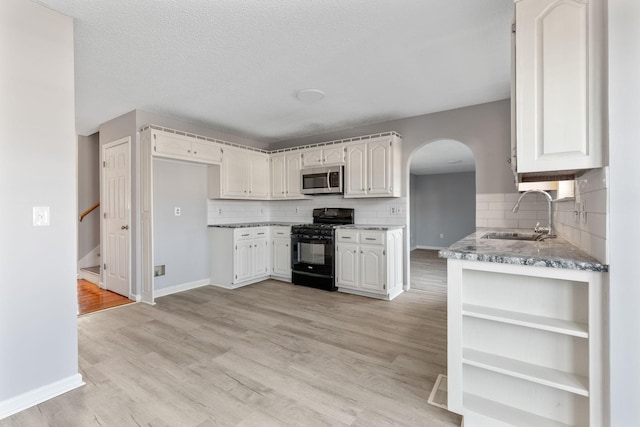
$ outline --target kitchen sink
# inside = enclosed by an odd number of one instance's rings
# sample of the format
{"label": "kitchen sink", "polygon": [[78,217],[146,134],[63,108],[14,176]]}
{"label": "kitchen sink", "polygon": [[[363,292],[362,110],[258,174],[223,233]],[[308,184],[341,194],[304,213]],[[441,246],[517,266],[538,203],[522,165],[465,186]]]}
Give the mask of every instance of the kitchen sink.
{"label": "kitchen sink", "polygon": [[507,232],[488,232],[480,238],[485,239],[509,240],[532,241],[539,241],[551,236],[539,233],[529,233]]}

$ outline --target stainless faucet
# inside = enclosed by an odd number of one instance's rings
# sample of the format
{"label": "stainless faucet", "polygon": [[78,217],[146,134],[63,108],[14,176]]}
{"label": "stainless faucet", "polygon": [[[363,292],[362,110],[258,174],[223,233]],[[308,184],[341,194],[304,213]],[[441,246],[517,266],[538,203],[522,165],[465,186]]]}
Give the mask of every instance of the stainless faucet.
{"label": "stainless faucet", "polygon": [[525,196],[531,193],[538,193],[542,194],[547,198],[548,206],[548,227],[540,227],[538,222],[534,229],[535,232],[545,234],[551,237],[555,235],[553,227],[552,210],[552,204],[553,200],[549,193],[543,190],[533,189],[535,190],[528,190],[521,194],[518,200],[512,208],[512,212],[515,213],[519,210],[520,203]]}

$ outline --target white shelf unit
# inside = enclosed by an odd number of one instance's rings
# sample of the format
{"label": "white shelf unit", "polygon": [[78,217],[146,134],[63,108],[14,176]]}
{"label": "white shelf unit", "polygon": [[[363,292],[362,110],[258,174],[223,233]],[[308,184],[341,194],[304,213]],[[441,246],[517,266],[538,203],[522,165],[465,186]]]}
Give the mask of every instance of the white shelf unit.
{"label": "white shelf unit", "polygon": [[464,416],[466,427],[491,425],[500,426],[599,426],[606,425],[606,400],[607,384],[604,378],[606,359],[604,340],[607,273],[448,259],[448,361],[449,409]]}

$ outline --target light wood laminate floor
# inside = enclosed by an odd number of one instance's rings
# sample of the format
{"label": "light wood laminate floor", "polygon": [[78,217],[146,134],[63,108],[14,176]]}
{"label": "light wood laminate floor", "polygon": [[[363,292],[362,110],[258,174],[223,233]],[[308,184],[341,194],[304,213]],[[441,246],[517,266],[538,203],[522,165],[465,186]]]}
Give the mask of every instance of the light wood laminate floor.
{"label": "light wood laminate floor", "polygon": [[447,260],[438,257],[438,250],[416,249],[410,252],[411,284],[411,289],[417,289],[438,292],[446,295],[447,289]]}
{"label": "light wood laminate floor", "polygon": [[390,302],[334,292],[327,292],[270,280],[235,290],[226,290],[209,286],[159,298],[156,305],[135,304],[78,318],[80,367],[86,385],[1,421],[0,426],[239,426],[413,426],[460,426],[460,417],[428,404],[427,400],[438,374],[446,372],[446,293],[413,291],[405,293]]}

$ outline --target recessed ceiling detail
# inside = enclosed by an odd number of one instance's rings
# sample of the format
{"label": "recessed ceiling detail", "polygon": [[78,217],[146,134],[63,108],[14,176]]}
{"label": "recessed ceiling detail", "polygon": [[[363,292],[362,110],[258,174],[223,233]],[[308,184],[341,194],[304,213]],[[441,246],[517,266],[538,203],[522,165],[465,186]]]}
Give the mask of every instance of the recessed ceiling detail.
{"label": "recessed ceiling detail", "polygon": [[316,89],[305,89],[300,91],[296,94],[297,99],[305,103],[315,103],[321,101],[325,97],[325,93],[323,91]]}
{"label": "recessed ceiling detail", "polygon": [[[310,1],[288,0],[198,1],[116,0],[34,0],[39,3],[74,18],[77,133],[85,135],[95,132],[100,124],[135,109],[184,120],[268,143],[509,98],[510,94],[510,31],[514,0],[415,0],[399,2],[384,0],[351,1],[337,0]],[[291,96],[292,90],[308,87],[309,81],[330,95],[312,108],[301,108],[299,100]]]}

